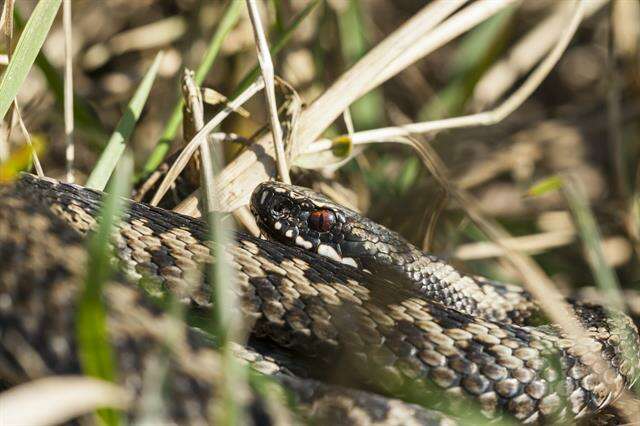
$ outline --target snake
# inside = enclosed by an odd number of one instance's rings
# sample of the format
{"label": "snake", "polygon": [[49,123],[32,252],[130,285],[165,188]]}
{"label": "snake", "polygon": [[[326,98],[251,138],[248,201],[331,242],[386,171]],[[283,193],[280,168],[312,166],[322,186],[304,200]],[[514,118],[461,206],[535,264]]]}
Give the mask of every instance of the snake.
{"label": "snake", "polygon": [[[540,319],[538,303],[522,288],[459,272],[443,259],[423,253],[394,232],[306,188],[265,181],[253,191],[250,207],[266,240],[236,231],[234,243],[218,254],[212,250],[206,222],[139,202],[129,202],[112,242],[126,280],[141,283],[147,296],[170,294],[195,313],[209,312],[215,303],[206,265],[222,259],[232,265],[240,311],[253,339],[280,349],[306,367],[303,380],[277,366],[278,374],[310,407],[319,399],[337,401],[348,401],[345,411],[384,423],[392,411],[394,418],[414,419],[417,424],[438,424],[446,420],[432,413],[432,409],[455,415],[470,406],[489,419],[508,415],[527,424],[586,417],[609,407],[640,375],[639,351],[640,341],[637,330],[629,316],[596,305],[574,302],[572,306],[587,335],[574,341],[552,324],[529,324]],[[42,222],[63,223],[73,234],[86,235],[97,226],[103,194],[84,187],[25,174],[1,196],[16,216],[29,213],[25,205],[44,207]],[[7,314],[16,321],[12,308],[20,298],[5,284],[16,264],[15,245],[0,239],[2,249],[0,290],[10,296],[0,306],[2,328]],[[57,262],[79,263],[65,247],[69,244],[57,237],[49,250],[58,252]],[[9,329],[2,331],[2,356],[8,352],[4,337],[11,330],[24,340],[43,338],[34,331]],[[32,268],[43,283],[56,276],[57,267],[45,268],[36,263]],[[34,237],[61,233],[61,224],[36,233]],[[193,374],[197,364],[182,360],[182,374]],[[10,216],[6,212],[0,220],[10,234]],[[184,351],[202,351],[192,338]],[[146,305],[138,297],[132,304],[142,310]],[[126,308],[116,318],[126,322]],[[194,398],[201,402],[206,397],[195,391]],[[131,286],[117,284],[114,288],[131,290]]]}

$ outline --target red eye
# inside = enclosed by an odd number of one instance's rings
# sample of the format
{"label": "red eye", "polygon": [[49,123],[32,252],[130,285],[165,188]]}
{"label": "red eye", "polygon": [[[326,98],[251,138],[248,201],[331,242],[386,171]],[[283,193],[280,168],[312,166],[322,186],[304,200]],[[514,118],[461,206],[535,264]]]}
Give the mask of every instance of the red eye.
{"label": "red eye", "polygon": [[334,225],[336,220],[335,216],[333,212],[329,210],[316,210],[309,215],[308,221],[309,227],[314,230],[320,232],[326,232],[330,230]]}

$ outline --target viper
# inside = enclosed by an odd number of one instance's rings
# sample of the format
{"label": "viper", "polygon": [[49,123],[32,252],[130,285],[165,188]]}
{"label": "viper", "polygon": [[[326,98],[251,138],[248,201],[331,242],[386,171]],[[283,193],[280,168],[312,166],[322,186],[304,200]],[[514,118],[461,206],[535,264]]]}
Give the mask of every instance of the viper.
{"label": "viper", "polygon": [[[251,209],[267,240],[238,232],[227,251],[236,276],[233,288],[252,338],[286,351],[308,376],[291,387],[313,397],[313,379],[332,381],[332,393],[347,386],[364,389],[363,397],[351,398],[351,407],[362,406],[364,415],[373,415],[374,393],[407,401],[412,413],[426,416],[419,405],[455,413],[457,407],[469,401],[483,416],[494,417],[509,414],[526,423],[587,416],[608,406],[635,382],[640,372],[638,331],[628,316],[593,305],[577,303],[572,305],[588,336],[575,342],[552,324],[532,324],[540,319],[538,304],[521,288],[462,273],[440,258],[423,253],[395,233],[307,189],[273,182],[259,184],[251,198]],[[129,202],[112,242],[127,280],[142,282],[148,295],[171,294],[195,312],[209,312],[215,303],[206,264],[229,257],[210,250],[208,229],[203,221],[140,203]],[[38,292],[13,276],[27,255],[15,256],[23,244],[18,236],[12,237],[11,217],[34,214],[32,205],[45,209],[38,222],[61,223],[83,236],[96,227],[103,194],[85,188],[24,174],[12,188],[4,189],[0,197],[6,207],[0,215],[2,229],[0,267],[2,356],[4,365],[20,365],[4,337],[17,334],[48,364],[53,356],[46,332],[24,325],[29,310],[17,311]],[[46,281],[56,279],[57,266],[34,263],[30,266]],[[66,250],[66,240],[58,238],[52,247],[68,265],[76,262]],[[39,234],[55,236],[63,231],[62,225],[51,225]],[[57,336],[72,341],[73,326]],[[121,312],[116,321],[127,322],[126,312]],[[184,344],[193,350],[193,339]],[[12,382],[5,373],[3,382]]]}

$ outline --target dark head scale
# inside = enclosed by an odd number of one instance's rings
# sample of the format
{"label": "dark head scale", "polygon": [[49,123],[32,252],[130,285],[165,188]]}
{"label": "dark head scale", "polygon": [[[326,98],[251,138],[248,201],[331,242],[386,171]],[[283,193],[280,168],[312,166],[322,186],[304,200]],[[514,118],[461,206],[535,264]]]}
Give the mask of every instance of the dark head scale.
{"label": "dark head scale", "polygon": [[270,238],[311,251],[341,262],[355,266],[356,262],[352,259],[345,257],[341,247],[346,235],[350,232],[349,218],[356,213],[332,202],[325,197],[306,188],[273,182],[260,183],[251,196],[251,209],[261,230]]}
{"label": "dark head scale", "polygon": [[264,182],[257,186],[251,198],[251,208],[262,231],[269,238],[302,248],[346,264],[367,269],[377,265],[376,270],[385,265],[393,267],[391,252],[400,255],[411,251],[407,242],[397,234],[345,207],[337,204],[322,195],[307,188],[283,184],[278,182]]}

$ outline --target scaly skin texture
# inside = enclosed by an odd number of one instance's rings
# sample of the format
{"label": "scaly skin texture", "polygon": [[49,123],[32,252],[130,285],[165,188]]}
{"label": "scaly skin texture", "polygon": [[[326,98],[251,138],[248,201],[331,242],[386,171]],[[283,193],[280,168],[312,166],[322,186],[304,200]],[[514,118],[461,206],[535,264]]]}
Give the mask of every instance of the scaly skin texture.
{"label": "scaly skin texture", "polygon": [[[77,374],[81,372],[77,351],[75,320],[77,299],[84,279],[87,260],[84,242],[80,235],[34,198],[7,188],[0,188],[0,389],[50,375]],[[219,355],[202,332],[182,325],[148,300],[137,287],[118,281],[105,284],[104,292],[110,341],[116,358],[118,382],[134,396],[132,407],[127,413],[130,422],[138,421],[140,398],[147,372],[166,362],[166,378],[162,386],[166,393],[163,399],[164,412],[145,414],[147,421],[150,414],[159,415],[155,420],[175,424],[213,424],[212,409],[216,402],[223,369]],[[442,415],[411,404],[361,391],[343,388],[293,376],[288,369],[290,362],[278,354],[273,356],[258,353],[269,349],[265,343],[248,347],[233,344],[234,355],[261,373],[272,375],[291,395],[301,418],[292,417],[291,413],[249,388],[242,399],[249,424],[287,424],[305,419],[323,424],[338,420],[341,424],[366,425],[372,424],[449,426],[455,424]]]}
{"label": "scaly skin texture", "polygon": [[[271,238],[291,245],[295,245],[342,262],[348,261],[378,276],[416,291],[430,300],[435,300],[458,311],[496,321],[523,324],[537,309],[530,296],[521,287],[494,282],[481,277],[472,277],[457,270],[442,259],[423,253],[396,233],[306,188],[282,184],[278,182],[263,182],[255,190],[251,199],[251,207],[263,232]],[[314,229],[313,222],[310,218],[314,213],[330,217],[332,223],[323,230]]]}
{"label": "scaly skin texture", "polygon": [[[626,317],[621,317],[624,327],[615,331],[598,308],[579,307],[578,311],[591,338],[576,343],[559,335],[550,327],[535,328],[477,318],[429,300],[394,283],[303,250],[238,234],[236,246],[229,248],[230,262],[238,272],[238,292],[246,320],[252,323],[252,333],[297,351],[302,357],[311,355],[325,360],[356,383],[411,400],[446,409],[456,409],[451,399],[466,405],[461,395],[475,401],[485,414],[492,417],[507,411],[520,420],[529,422],[585,415],[606,406],[636,379],[639,367],[637,359],[626,359],[623,354],[638,354],[638,332]],[[134,202],[128,210],[116,239],[117,251],[126,270],[134,277],[146,276],[156,283],[158,292],[169,291],[194,306],[206,309],[210,306],[210,290],[199,281],[187,278],[197,276],[201,263],[213,260],[205,243],[207,234],[203,222]],[[101,194],[75,186],[23,176],[17,189],[31,194],[78,230],[85,232],[94,227]],[[599,378],[606,365],[616,374],[606,375],[606,383]]]}

